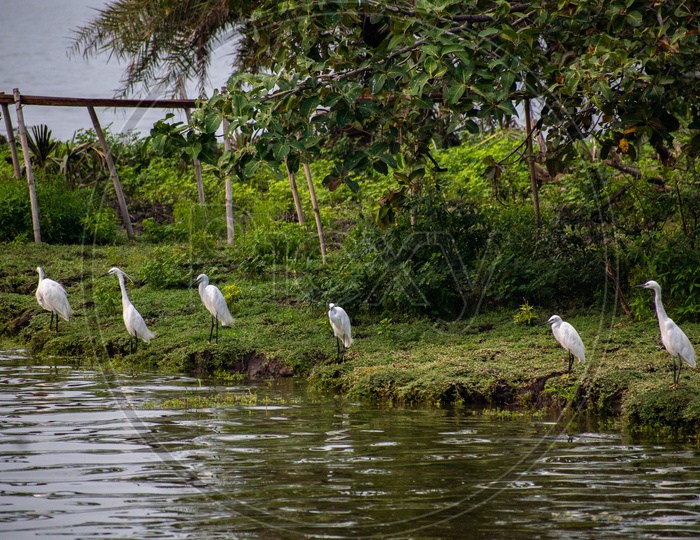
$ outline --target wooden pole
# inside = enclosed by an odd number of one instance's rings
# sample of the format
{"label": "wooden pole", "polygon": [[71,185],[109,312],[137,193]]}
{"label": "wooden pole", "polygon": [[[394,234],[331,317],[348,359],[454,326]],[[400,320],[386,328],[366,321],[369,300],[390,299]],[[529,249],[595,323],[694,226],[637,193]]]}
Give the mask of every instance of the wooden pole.
{"label": "wooden pole", "polygon": [[[229,174],[226,176],[225,183],[225,204],[226,214],[227,236],[227,243],[232,245],[234,240],[234,227],[233,214],[232,191],[232,182]],[[231,151],[231,141],[227,134],[228,130],[228,122],[225,118],[223,121],[223,127],[224,145],[225,151]]]}
{"label": "wooden pole", "polygon": [[[21,170],[15,137],[14,136],[14,132],[10,116],[8,104],[2,103],[0,106],[2,111],[8,138],[8,142],[10,146],[15,178],[21,178]],[[0,92],[0,94],[4,94],[4,92]]]}
{"label": "wooden pole", "polygon": [[541,224],[538,189],[533,151],[533,145],[532,140],[533,130],[531,124],[531,117],[530,100],[526,98],[524,104],[526,126],[527,146],[527,159],[529,167],[529,171],[531,184],[533,205],[536,226],[539,228]]}
{"label": "wooden pole", "polygon": [[31,164],[31,159],[26,128],[24,121],[22,109],[21,98],[19,91],[16,87],[13,91],[19,130],[25,164],[29,192],[33,226],[34,238],[36,243],[42,243],[39,219],[39,212],[34,179]]}
{"label": "wooden pole", "polygon": [[[199,160],[195,159],[194,158],[193,163],[195,174],[198,193],[199,205],[205,205],[205,197],[202,178],[201,168],[201,164]],[[184,82],[182,77],[178,77],[178,81],[181,97],[182,99],[186,99],[186,91]],[[186,119],[189,125],[191,117],[189,108],[185,108],[185,113]]]}
{"label": "wooden pole", "polygon": [[124,195],[121,186],[116,168],[108,145],[94,109],[92,106],[88,106],[88,111],[90,116],[99,141],[102,147],[112,179],[124,225],[126,230],[127,236],[130,240],[134,238],[134,234]]}
{"label": "wooden pole", "polygon": [[323,264],[326,264],[326,250],[323,232],[323,228],[321,218],[311,174],[309,163],[303,163],[303,166],[310,194],[311,201],[316,223],[316,224]]}
{"label": "wooden pole", "polygon": [[294,173],[290,170],[288,166],[287,160],[285,157],[285,165],[287,170],[288,176],[289,181],[292,192],[298,219],[299,224],[302,225],[304,224],[305,220],[301,203],[300,198],[298,191]]}
{"label": "wooden pole", "polygon": [[[108,108],[116,108],[120,107],[133,108],[164,108],[168,109],[177,108],[183,109],[196,107],[196,100],[188,99],[129,99],[107,98],[85,98],[42,96],[26,95],[25,93],[22,97],[23,105],[74,107],[84,108],[90,106]],[[14,103],[14,98],[10,95],[0,93],[0,103],[4,103],[9,105]]]}

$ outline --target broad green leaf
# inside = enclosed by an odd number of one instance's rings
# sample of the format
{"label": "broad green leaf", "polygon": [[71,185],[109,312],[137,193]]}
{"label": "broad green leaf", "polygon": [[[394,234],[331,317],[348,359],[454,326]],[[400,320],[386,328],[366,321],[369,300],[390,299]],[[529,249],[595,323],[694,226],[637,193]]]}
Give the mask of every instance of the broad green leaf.
{"label": "broad green leaf", "polygon": [[626,20],[627,23],[634,27],[637,27],[641,25],[643,21],[643,17],[641,13],[637,11],[632,11],[627,13]]}
{"label": "broad green leaf", "polygon": [[354,180],[350,178],[346,177],[345,179],[344,177],[344,183],[350,188],[353,193],[357,193],[359,191],[360,187],[358,183]]}
{"label": "broad green leaf", "polygon": [[423,51],[431,57],[435,58],[439,58],[441,56],[440,47],[436,45],[428,44],[426,44],[421,47],[422,52]]}
{"label": "broad green leaf", "polygon": [[197,142],[197,143],[185,147],[185,152],[189,157],[190,159],[194,160],[198,159],[199,155],[201,151],[202,147],[201,143]]}
{"label": "broad green leaf", "polygon": [[486,27],[486,28],[479,32],[478,37],[481,38],[486,38],[490,36],[492,36],[496,34],[499,34],[500,30],[496,28],[492,27]]}
{"label": "broad green leaf", "polygon": [[315,95],[304,99],[301,103],[300,110],[301,114],[305,117],[309,117],[317,108],[320,103],[320,97]]}
{"label": "broad green leaf", "polygon": [[259,167],[259,162],[257,161],[249,161],[245,166],[243,173],[246,178],[251,178],[257,171]]}
{"label": "broad green leaf", "polygon": [[369,84],[369,88],[371,93],[375,95],[379,93],[383,88],[386,82],[387,78],[384,73],[375,73],[371,78]]}
{"label": "broad green leaf", "polygon": [[205,119],[205,124],[204,129],[207,134],[213,134],[218,130],[222,123],[223,118],[221,114],[217,111],[212,111],[208,113]]}
{"label": "broad green leaf", "polygon": [[461,83],[454,83],[448,87],[445,97],[450,104],[456,104],[464,94],[466,90],[466,86]]}
{"label": "broad green leaf", "polygon": [[378,172],[381,174],[386,175],[388,174],[389,170],[387,163],[383,161],[379,160],[378,160],[374,162],[373,163],[373,168]]}
{"label": "broad green leaf", "polygon": [[434,57],[430,56],[425,59],[424,64],[424,68],[429,75],[433,76],[438,67],[438,62]]}
{"label": "broad green leaf", "polygon": [[277,143],[272,147],[272,151],[274,158],[277,162],[281,162],[290,152],[290,148],[287,144],[283,143]]}

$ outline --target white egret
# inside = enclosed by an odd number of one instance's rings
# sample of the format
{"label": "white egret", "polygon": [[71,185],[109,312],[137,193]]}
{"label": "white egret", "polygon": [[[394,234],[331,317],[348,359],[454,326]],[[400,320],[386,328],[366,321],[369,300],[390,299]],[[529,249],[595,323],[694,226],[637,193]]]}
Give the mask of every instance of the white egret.
{"label": "white egret", "polygon": [[556,315],[552,315],[545,324],[550,324],[553,335],[559,343],[568,353],[568,373],[571,373],[574,357],[578,358],[581,363],[585,362],[585,349],[582,341],[576,329],[569,323],[562,320],[560,316]]}
{"label": "white egret", "polygon": [[56,322],[56,333],[58,330],[58,321],[59,315],[67,321],[69,321],[72,311],[65,289],[57,282],[51,279],[46,278],[42,267],[36,267],[39,274],[39,283],[36,292],[36,297],[39,304],[43,309],[51,312],[51,317],[49,331],[53,326],[54,314]]}
{"label": "white egret", "polygon": [[[351,335],[351,325],[349,317],[343,308],[330,302],[328,314],[330,323],[337,341],[337,359],[340,360],[342,351],[343,359],[347,348],[351,346],[353,342]],[[343,348],[341,352],[340,343],[342,339],[343,344]]]}
{"label": "white egret", "polygon": [[211,315],[211,324],[209,342],[211,342],[213,332],[216,326],[216,342],[218,345],[218,322],[221,321],[221,326],[229,326],[235,321],[230,313],[225,299],[222,293],[216,286],[209,284],[209,280],[206,274],[201,274],[195,279],[194,284],[199,284],[198,290],[202,301],[204,305]]}
{"label": "white egret", "polygon": [[138,337],[148,344],[155,336],[154,333],[148,329],[143,318],[130,301],[125,286],[125,276],[128,277],[121,269],[113,266],[105,275],[117,275],[122,295],[123,317],[124,323],[130,336],[129,340],[130,350],[132,354],[137,350],[138,341]]}
{"label": "white egret", "polygon": [[[661,339],[664,346],[671,355],[673,360],[673,384],[676,385],[679,383],[683,360],[692,368],[696,366],[694,349],[686,335],[666,313],[662,303],[661,294],[661,286],[655,281],[651,280],[643,284],[634,286],[640,288],[652,289],[655,293],[655,307],[661,334]],[[676,358],[679,358],[678,367],[676,367]]]}

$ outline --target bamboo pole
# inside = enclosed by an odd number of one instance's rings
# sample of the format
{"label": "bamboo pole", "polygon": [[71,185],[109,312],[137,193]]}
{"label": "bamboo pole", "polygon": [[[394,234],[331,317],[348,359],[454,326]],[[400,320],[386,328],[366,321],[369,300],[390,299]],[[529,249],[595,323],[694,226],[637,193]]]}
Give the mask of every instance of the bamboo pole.
{"label": "bamboo pole", "polygon": [[[8,106],[5,102],[0,105],[4,119],[7,134],[8,142],[10,146],[15,178],[21,178],[21,170],[15,137]],[[5,92],[0,92],[3,96]]]}
{"label": "bamboo pole", "polygon": [[323,232],[323,228],[321,218],[311,174],[309,163],[303,163],[303,166],[309,189],[312,206],[315,218],[323,264],[326,264],[326,250]]}
{"label": "bamboo pole", "polygon": [[[202,178],[201,165],[200,161],[194,158],[193,163],[198,194],[199,204],[204,206],[205,202],[205,197]],[[182,100],[186,98],[186,91],[184,82],[181,76],[178,79],[178,83]],[[184,109],[187,122],[189,125],[191,117],[189,107]]]}
{"label": "bamboo pole", "polygon": [[[227,237],[227,243],[232,245],[234,241],[234,227],[233,214],[232,191],[232,182],[229,174],[225,179],[225,203],[226,215]],[[223,123],[224,147],[226,152],[231,150],[231,141],[227,133],[228,131],[228,121],[224,118]]]}
{"label": "bamboo pole", "polygon": [[298,221],[300,225],[304,224],[305,220],[302,207],[294,173],[289,169],[287,160],[285,157],[285,164],[292,193],[297,213]]}
{"label": "bamboo pole", "polygon": [[529,172],[532,191],[533,209],[534,209],[536,226],[539,228],[541,224],[538,190],[534,159],[532,138],[533,130],[531,124],[531,117],[530,100],[525,98],[524,104],[527,139],[527,159],[529,167]]}
{"label": "bamboo pole", "polygon": [[37,199],[34,179],[31,164],[31,159],[26,128],[24,121],[22,109],[21,98],[19,91],[16,87],[13,91],[20,137],[24,156],[27,180],[29,190],[33,227],[34,238],[36,243],[42,243],[41,236],[39,217],[38,203]]}
{"label": "bamboo pole", "polygon": [[121,186],[116,168],[108,145],[94,109],[92,106],[88,106],[88,111],[98,138],[104,152],[117,197],[118,203],[128,238],[133,240],[134,234],[124,195]]}

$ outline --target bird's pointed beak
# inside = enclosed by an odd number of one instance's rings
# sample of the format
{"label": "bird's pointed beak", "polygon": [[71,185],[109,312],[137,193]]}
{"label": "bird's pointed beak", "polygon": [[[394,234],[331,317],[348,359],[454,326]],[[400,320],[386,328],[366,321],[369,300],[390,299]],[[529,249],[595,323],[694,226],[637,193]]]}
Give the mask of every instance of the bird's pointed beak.
{"label": "bird's pointed beak", "polygon": [[97,277],[105,277],[111,275],[108,272],[103,274],[102,274]]}
{"label": "bird's pointed beak", "polygon": [[545,322],[539,324],[538,326],[545,326],[549,324],[549,321],[545,321]]}
{"label": "bird's pointed beak", "polygon": [[644,288],[644,284],[637,284],[639,285],[634,285],[633,288]]}

